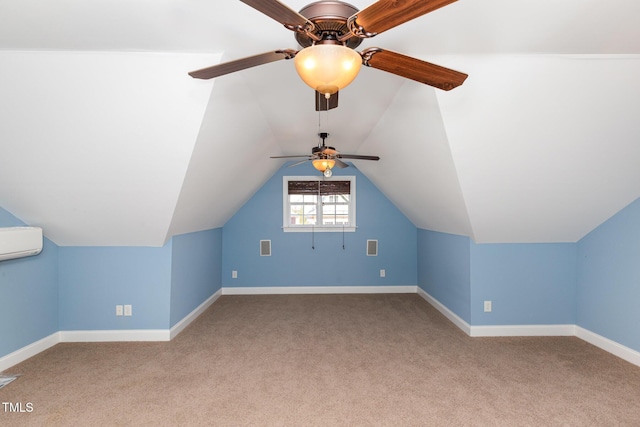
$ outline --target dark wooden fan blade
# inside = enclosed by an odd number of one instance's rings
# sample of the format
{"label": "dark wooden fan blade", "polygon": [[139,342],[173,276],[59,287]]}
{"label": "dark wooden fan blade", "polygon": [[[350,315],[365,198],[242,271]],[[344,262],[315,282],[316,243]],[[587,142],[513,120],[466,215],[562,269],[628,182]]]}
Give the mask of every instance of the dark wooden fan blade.
{"label": "dark wooden fan blade", "polygon": [[287,155],[283,156],[271,156],[269,157],[273,159],[280,158],[300,158],[305,157],[310,158],[310,156],[308,155]]}
{"label": "dark wooden fan blade", "polygon": [[296,51],[289,49],[272,51],[232,61],[194,71],[188,73],[191,77],[202,79],[210,79],[249,68],[284,59],[290,59],[295,57]]}
{"label": "dark wooden fan blade", "polygon": [[308,160],[305,160],[298,162],[292,164],[287,167],[294,167],[307,162],[308,161],[312,160],[310,159],[306,159]]}
{"label": "dark wooden fan blade", "polygon": [[340,154],[335,157],[342,159],[351,159],[372,160],[377,161],[381,158],[377,156],[360,155],[342,154]]}
{"label": "dark wooden fan blade", "polygon": [[360,53],[363,56],[365,65],[407,78],[447,91],[459,86],[464,82],[468,75],[463,73],[394,52],[377,48],[371,48]]}
{"label": "dark wooden fan blade", "polygon": [[337,159],[334,159],[336,163],[335,162],[335,166],[339,167],[340,168],[345,168],[349,166],[349,165],[336,158]]}
{"label": "dark wooden fan blade", "polygon": [[314,25],[303,16],[279,1],[275,0],[240,0],[244,3],[250,6],[284,25],[289,29],[294,30],[297,28],[304,28],[306,26],[313,30]]}
{"label": "dark wooden fan blade", "polygon": [[355,34],[364,37],[369,37],[380,33],[440,8],[458,0],[407,0],[403,1],[393,0],[380,0],[355,14],[355,28],[361,27],[361,31],[365,35]]}
{"label": "dark wooden fan blade", "polygon": [[328,100],[327,99],[324,94],[317,91],[315,93],[315,101],[316,111],[327,111],[331,109],[337,108],[338,104],[338,92],[332,94]]}

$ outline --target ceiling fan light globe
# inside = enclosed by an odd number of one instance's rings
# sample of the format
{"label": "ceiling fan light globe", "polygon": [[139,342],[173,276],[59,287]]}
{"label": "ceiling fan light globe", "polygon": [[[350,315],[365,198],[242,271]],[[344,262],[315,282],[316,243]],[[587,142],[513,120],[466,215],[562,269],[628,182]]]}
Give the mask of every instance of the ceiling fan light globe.
{"label": "ceiling fan light globe", "polygon": [[335,165],[335,160],[331,159],[316,159],[312,161],[312,165],[318,170],[321,172],[325,173],[327,170],[331,170]]}
{"label": "ceiling fan light globe", "polygon": [[294,61],[296,70],[303,81],[312,88],[323,94],[333,94],[349,85],[356,77],[362,64],[362,57],[354,50],[348,47],[337,44],[317,44],[305,48],[296,54]]}

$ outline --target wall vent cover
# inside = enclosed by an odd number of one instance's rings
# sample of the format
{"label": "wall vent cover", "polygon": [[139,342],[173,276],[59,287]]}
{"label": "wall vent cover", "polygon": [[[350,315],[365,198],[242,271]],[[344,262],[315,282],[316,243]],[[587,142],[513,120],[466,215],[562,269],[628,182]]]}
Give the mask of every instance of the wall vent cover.
{"label": "wall vent cover", "polygon": [[378,254],[378,240],[367,240],[367,248],[366,253],[367,251],[367,256],[377,256]]}
{"label": "wall vent cover", "polygon": [[271,256],[271,240],[260,240],[260,256]]}

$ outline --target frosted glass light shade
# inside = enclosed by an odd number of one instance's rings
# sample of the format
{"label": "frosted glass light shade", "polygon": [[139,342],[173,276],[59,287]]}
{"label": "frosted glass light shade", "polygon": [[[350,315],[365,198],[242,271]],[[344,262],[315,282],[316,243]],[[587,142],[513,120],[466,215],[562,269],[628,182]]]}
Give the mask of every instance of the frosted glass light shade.
{"label": "frosted glass light shade", "polygon": [[296,54],[294,61],[295,66],[298,73],[301,78],[307,85],[321,93],[327,95],[333,94],[350,84],[356,77],[360,69],[362,62],[362,58],[359,53],[352,49],[338,44],[318,44],[312,46],[306,47]]}
{"label": "frosted glass light shade", "polygon": [[312,165],[318,170],[321,172],[325,172],[325,170],[330,169],[332,169],[335,165],[335,160],[331,159],[316,159],[312,161]]}

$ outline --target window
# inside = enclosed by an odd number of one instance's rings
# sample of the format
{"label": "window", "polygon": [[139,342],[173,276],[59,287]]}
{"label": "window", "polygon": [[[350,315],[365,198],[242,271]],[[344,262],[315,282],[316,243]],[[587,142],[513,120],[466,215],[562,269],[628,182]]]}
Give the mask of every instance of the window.
{"label": "window", "polygon": [[355,176],[344,176],[319,179],[315,177],[289,177],[285,176],[283,182],[283,231],[355,231]]}

